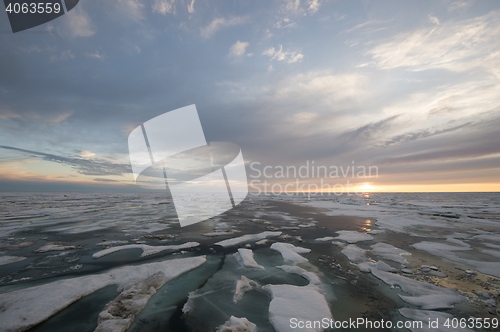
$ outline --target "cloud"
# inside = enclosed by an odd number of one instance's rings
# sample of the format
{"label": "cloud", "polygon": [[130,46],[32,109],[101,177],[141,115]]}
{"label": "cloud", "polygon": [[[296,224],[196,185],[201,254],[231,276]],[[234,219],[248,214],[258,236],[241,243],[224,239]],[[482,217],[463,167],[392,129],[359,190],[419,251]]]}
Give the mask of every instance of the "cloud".
{"label": "cloud", "polygon": [[57,124],[62,122],[68,118],[72,115],[72,112],[68,111],[69,112],[63,112],[55,115],[51,117],[46,117],[48,121],[52,123],[53,124]]}
{"label": "cloud", "polygon": [[321,0],[307,0],[301,3],[301,0],[284,0],[284,1],[280,8],[282,13],[286,14],[290,14],[296,16],[304,16],[308,14],[313,14],[317,12],[320,6]]}
{"label": "cloud", "polygon": [[89,151],[83,150],[79,153],[80,156],[85,158],[88,157],[92,157],[96,155],[96,154]]}
{"label": "cloud", "polygon": [[456,126],[450,127],[443,129],[428,129],[406,133],[401,135],[397,135],[393,137],[389,140],[382,143],[382,146],[386,147],[395,144],[400,144],[421,139],[428,138],[434,136],[453,132],[470,126],[473,122],[469,122]]}
{"label": "cloud", "polygon": [[249,43],[247,42],[240,42],[239,39],[236,43],[231,46],[229,53],[229,57],[238,57],[244,55],[246,51],[246,49],[249,45]]}
{"label": "cloud", "polygon": [[439,19],[438,18],[431,15],[429,15],[429,20],[434,24],[439,25],[440,23]]}
{"label": "cloud", "polygon": [[[64,20],[62,24],[62,28],[57,30],[59,34],[66,36],[74,37],[89,37],[94,35],[96,31],[94,26],[91,21],[90,16],[80,7],[82,6],[77,6],[72,10],[65,15],[64,16]],[[48,27],[51,28],[51,26]]]}
{"label": "cloud", "polygon": [[366,94],[365,87],[368,79],[364,76],[356,73],[338,74],[334,75],[319,71],[311,71],[304,74],[292,75],[288,76],[281,81],[275,84],[275,88],[272,93],[272,98],[285,99],[291,99],[298,98],[303,100],[308,99],[316,102],[319,100],[327,100],[333,103],[341,103],[347,101],[352,102],[363,99]]}
{"label": "cloud", "polygon": [[278,61],[285,61],[289,63],[300,62],[301,62],[304,57],[305,56],[297,51],[289,51],[283,52],[283,48],[281,44],[279,50],[277,50],[273,47],[270,48],[264,51],[262,54],[271,57],[271,61],[276,59]]}
{"label": "cloud", "polygon": [[294,12],[298,12],[300,7],[300,0],[285,0],[284,7],[285,11]]}
{"label": "cloud", "polygon": [[52,55],[50,58],[51,62],[52,61],[60,60],[61,61],[73,59],[76,57],[72,52],[71,50],[63,50],[60,55]]}
{"label": "cloud", "polygon": [[100,52],[96,50],[95,52],[91,53],[86,53],[84,54],[88,57],[97,59],[102,61],[103,59],[104,61],[105,55],[100,53]]}
{"label": "cloud", "polygon": [[[370,20],[365,22],[364,22],[357,25],[345,31],[347,33],[348,33],[365,28],[365,32],[371,32],[380,30],[380,28],[375,30],[367,28],[368,27],[374,25],[378,25],[388,23],[392,21],[393,20]],[[386,28],[381,28],[384,29]]]}
{"label": "cloud", "polygon": [[[113,175],[121,175],[131,173],[131,169],[129,164],[119,163],[114,163],[98,159],[92,159],[72,157],[64,157],[53,154],[28,150],[10,146],[4,146],[0,145],[0,148],[7,150],[20,152],[31,157],[39,158],[46,161],[67,165],[77,170],[80,174],[96,176]],[[81,152],[87,152],[86,150]]]}
{"label": "cloud", "polygon": [[190,13],[194,13],[194,1],[196,0],[192,0],[190,4],[188,4],[188,12]]}
{"label": "cloud", "polygon": [[500,12],[492,11],[486,15],[462,21],[446,21],[437,26],[425,27],[413,32],[398,34],[389,42],[378,45],[368,52],[373,58],[380,69],[390,69],[402,67],[412,71],[419,71],[433,69],[444,69],[455,72],[461,72],[471,70],[475,68],[481,68],[500,77],[500,29]]}
{"label": "cloud", "polygon": [[488,80],[476,81],[442,86],[431,89],[418,92],[414,92],[407,96],[402,100],[397,101],[384,107],[383,112],[391,115],[403,113],[412,123],[412,127],[418,124],[427,125],[430,120],[434,124],[441,122],[448,122],[451,116],[454,122],[463,121],[467,122],[474,118],[478,118],[484,115],[487,116],[500,106],[500,82],[493,78]]}
{"label": "cloud", "polygon": [[459,1],[454,1],[449,5],[448,10],[450,12],[460,9],[465,9],[471,5],[472,3],[473,2]]}
{"label": "cloud", "polygon": [[201,28],[201,36],[204,38],[209,38],[213,36],[217,31],[225,27],[240,25],[248,23],[249,21],[248,17],[244,16],[234,17],[229,19],[223,18],[217,18],[213,20],[210,24],[205,27]]}
{"label": "cloud", "polygon": [[310,13],[314,13],[317,12],[320,6],[320,4],[319,0],[310,0],[308,1],[309,7],[308,9]]}
{"label": "cloud", "polygon": [[[155,0],[152,6],[153,12],[157,12],[163,15],[166,15],[167,13],[174,14],[176,13],[175,2],[175,0]],[[188,8],[189,10],[189,5]]]}
{"label": "cloud", "polygon": [[144,4],[139,0],[117,0],[116,2],[116,6],[115,6],[119,12],[133,20],[136,21],[142,20],[144,18],[143,13]]}
{"label": "cloud", "polygon": [[0,119],[4,119],[5,120],[9,119],[13,119],[21,117],[21,115],[12,111],[12,110],[6,108],[2,106],[1,108],[0,106]]}

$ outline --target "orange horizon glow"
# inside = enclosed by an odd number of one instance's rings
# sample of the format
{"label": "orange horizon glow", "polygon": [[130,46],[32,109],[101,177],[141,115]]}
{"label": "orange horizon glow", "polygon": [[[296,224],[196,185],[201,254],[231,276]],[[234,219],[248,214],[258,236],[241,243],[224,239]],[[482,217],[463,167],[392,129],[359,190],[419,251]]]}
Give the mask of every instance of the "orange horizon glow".
{"label": "orange horizon glow", "polygon": [[[415,185],[377,185],[365,184],[359,187],[358,193],[412,193],[423,192],[421,193],[430,192],[461,192],[465,193],[470,192],[500,192],[500,183],[482,184],[484,183],[474,183],[470,184],[437,184]],[[320,191],[312,190],[310,191],[304,190],[302,191],[283,191],[283,193],[315,193],[317,194],[340,193],[340,190],[334,191]],[[262,193],[274,193],[271,191],[262,191]],[[350,193],[354,194],[355,190],[351,190]],[[249,191],[255,193],[258,191]]]}

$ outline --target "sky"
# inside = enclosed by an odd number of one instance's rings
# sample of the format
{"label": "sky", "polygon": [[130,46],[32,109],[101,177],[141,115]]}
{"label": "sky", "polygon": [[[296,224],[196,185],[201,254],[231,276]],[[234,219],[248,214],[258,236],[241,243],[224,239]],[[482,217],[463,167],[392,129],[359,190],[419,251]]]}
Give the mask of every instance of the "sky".
{"label": "sky", "polygon": [[[500,191],[500,1],[388,1],[280,0],[273,1],[133,0],[100,1],[82,0],[73,10],[59,18],[34,28],[13,34],[5,12],[0,12],[0,191],[139,191],[131,172],[127,139],[132,130],[146,121],[169,111],[195,103],[207,142],[233,142],[240,147],[247,167],[247,175],[260,188],[264,180],[272,184],[303,183],[357,184],[370,191]],[[313,164],[337,171],[339,176],[284,178],[275,173],[281,168],[299,168]],[[350,166],[357,170],[376,166],[377,177],[341,176]],[[260,174],[267,165],[270,178]]]}

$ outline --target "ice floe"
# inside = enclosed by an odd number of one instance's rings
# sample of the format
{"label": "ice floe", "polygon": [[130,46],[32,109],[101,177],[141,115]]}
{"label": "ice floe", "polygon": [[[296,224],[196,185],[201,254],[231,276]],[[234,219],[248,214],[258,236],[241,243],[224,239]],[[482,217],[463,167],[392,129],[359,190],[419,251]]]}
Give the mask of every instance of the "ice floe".
{"label": "ice floe", "polygon": [[394,272],[397,270],[386,263],[384,261],[380,260],[375,264],[375,268],[381,271],[390,272]]}
{"label": "ice floe", "polygon": [[407,255],[411,255],[411,253],[401,249],[389,244],[381,242],[371,246],[373,254],[392,261],[402,264],[406,264],[407,260],[403,256]]}
{"label": "ice floe", "polygon": [[143,244],[132,244],[120,246],[111,247],[97,252],[92,255],[92,258],[96,259],[104,256],[121,250],[132,249],[140,249],[144,252],[140,256],[143,257],[155,254],[165,250],[177,250],[190,248],[195,247],[201,244],[197,242],[188,242],[186,243],[177,245],[157,246],[151,246]]}
{"label": "ice floe", "polygon": [[308,253],[312,250],[305,248],[297,247],[292,244],[287,243],[283,243],[273,243],[270,248],[273,250],[280,252],[285,262],[290,262],[294,264],[309,262],[306,258],[300,255],[300,253]]}
{"label": "ice floe", "polygon": [[236,303],[242,298],[245,293],[251,290],[261,289],[260,288],[261,286],[256,282],[242,275],[240,280],[238,280],[236,284],[236,288],[234,293],[233,302]]}
{"label": "ice floe", "polygon": [[2,243],[0,243],[0,249],[13,250],[19,250],[33,245],[37,242],[31,241],[25,241],[25,239],[18,239],[12,238],[14,239],[9,239],[6,241]]}
{"label": "ice floe", "polygon": [[279,268],[283,270],[288,273],[300,275],[308,280],[310,285],[320,285],[321,281],[316,273],[310,272],[298,266],[283,265],[281,266],[276,266]]}
{"label": "ice floe", "polygon": [[11,256],[0,256],[0,266],[9,264],[25,260],[26,258],[27,257]]}
{"label": "ice floe", "polygon": [[441,309],[452,308],[453,304],[467,301],[467,298],[463,296],[455,289],[439,287],[432,284],[422,282],[398,275],[393,273],[381,271],[377,269],[370,269],[373,275],[387,284],[393,286],[399,286],[403,292],[411,294],[411,296],[398,295],[402,300],[410,304],[421,307],[424,309]]}
{"label": "ice floe", "polygon": [[375,239],[370,235],[365,233],[354,231],[337,231],[336,233],[340,235],[334,239],[345,241],[349,243],[355,243],[363,241],[369,241]]}
{"label": "ice floe", "polygon": [[[413,332],[451,332],[449,331],[458,332],[473,332],[470,329],[457,327],[452,329],[444,325],[447,319],[451,321],[453,319],[453,315],[446,313],[436,311],[422,310],[406,308],[399,309],[399,313],[403,316],[417,322],[422,322],[422,328],[418,327],[410,327],[409,330]],[[429,324],[431,322],[437,322],[437,324],[430,327]]]}
{"label": "ice floe", "polygon": [[119,290],[126,290],[135,285],[144,284],[150,276],[161,273],[168,281],[203,264],[206,260],[205,255],[191,258],[178,259],[139,265],[116,268],[104,273],[55,281],[51,283],[27,288],[7,293],[0,294],[0,307],[4,309],[0,313],[0,331],[23,331],[43,321],[80,299],[106,286],[117,284]]}
{"label": "ice floe", "polygon": [[322,237],[324,238],[319,238],[315,239],[315,241],[326,242],[331,241],[335,239],[335,237]]}
{"label": "ice floe", "polygon": [[442,257],[452,261],[469,265],[475,267],[479,271],[485,274],[488,274],[496,277],[500,277],[500,262],[488,262],[476,260],[468,259],[461,257],[454,252],[457,251],[465,251],[474,250],[467,243],[466,246],[455,246],[437,242],[421,241],[423,242],[416,243],[410,246],[415,248],[429,253],[435,256]]}
{"label": "ice floe", "polygon": [[354,244],[349,244],[343,249],[342,249],[341,253],[345,255],[349,260],[350,261],[354,263],[360,263],[368,261],[368,259],[366,255],[367,251],[367,250],[362,249],[357,246]]}
{"label": "ice floe", "polygon": [[224,247],[228,247],[238,245],[244,243],[251,242],[255,242],[266,238],[279,236],[283,233],[279,231],[274,232],[272,231],[265,231],[265,232],[254,234],[249,234],[238,237],[225,240],[216,243],[214,244],[219,245]]}
{"label": "ice floe", "polygon": [[44,253],[54,251],[62,251],[66,250],[79,249],[83,247],[82,245],[67,245],[66,243],[62,242],[50,242],[32,252],[37,253]]}
{"label": "ice floe", "polygon": [[217,329],[217,332],[254,332],[258,331],[256,325],[252,323],[247,319],[243,317],[242,318],[238,318],[234,316],[231,316],[229,320],[227,321]]}
{"label": "ice floe", "polygon": [[489,255],[500,259],[500,251],[494,250],[481,250],[481,252]]}
{"label": "ice floe", "polygon": [[209,237],[226,236],[232,235],[233,234],[238,233],[241,231],[230,229],[232,230],[223,231],[219,231],[208,233],[203,234],[204,236]]}
{"label": "ice floe", "polygon": [[500,234],[496,233],[485,233],[487,234],[483,234],[477,235],[473,237],[474,239],[491,241],[500,242]]}
{"label": "ice floe", "polygon": [[93,332],[123,332],[131,325],[136,315],[142,311],[153,294],[168,281],[165,275],[161,272],[157,272],[138,283],[125,286],[117,298],[107,304],[98,316],[98,325]]}
{"label": "ice floe", "polygon": [[[422,200],[416,201],[412,195],[406,195],[374,194],[372,199],[376,200],[376,204],[372,204],[362,197],[356,195],[337,197],[333,200],[307,200],[302,203],[306,205],[329,210],[321,213],[332,216],[347,216],[376,219],[376,224],[383,229],[396,232],[409,233],[413,229],[420,227],[456,228],[457,224],[470,225],[480,225],[498,227],[498,222],[493,218],[482,217],[484,213],[491,215],[499,214],[494,200],[489,205],[479,201],[475,202],[468,201],[466,204],[450,206],[446,204],[433,202],[432,200]],[[477,236],[477,239],[490,240],[500,243],[500,236],[492,234],[486,234]]]}
{"label": "ice floe", "polygon": [[249,249],[242,248],[238,249],[238,253],[235,254],[235,256],[241,263],[244,267],[249,268],[264,269],[264,267],[260,265],[256,262],[254,258],[253,251],[250,249]]}
{"label": "ice floe", "polygon": [[115,240],[117,241],[104,241],[96,244],[96,246],[110,246],[120,244],[125,244],[129,242],[127,241]]}
{"label": "ice floe", "polygon": [[[330,319],[332,318],[330,310],[324,296],[312,287],[288,285],[266,285],[261,288],[270,293],[272,297],[269,307],[269,318],[274,328],[278,332],[286,332],[290,331],[290,323],[292,318],[297,319],[297,322],[320,321],[325,318]],[[311,331],[318,331],[316,330],[308,330]],[[303,329],[301,331],[308,331]]]}

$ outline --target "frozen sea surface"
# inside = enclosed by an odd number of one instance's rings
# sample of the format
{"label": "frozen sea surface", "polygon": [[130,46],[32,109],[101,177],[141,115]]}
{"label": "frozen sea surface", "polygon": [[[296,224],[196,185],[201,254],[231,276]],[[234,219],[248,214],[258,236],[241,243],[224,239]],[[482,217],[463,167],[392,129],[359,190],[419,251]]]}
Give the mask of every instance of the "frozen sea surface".
{"label": "frozen sea surface", "polygon": [[[287,331],[291,317],[303,321],[325,318],[345,320],[363,317],[373,320],[418,320],[442,318],[500,318],[500,194],[469,193],[451,194],[367,194],[359,196],[250,196],[236,208],[197,224],[180,228],[171,200],[162,193],[137,194],[97,193],[3,193],[0,197],[0,297],[3,301],[0,314],[3,330],[62,331],[205,331],[228,330]],[[190,263],[181,268],[167,268],[177,259]],[[164,277],[155,273],[163,267]],[[194,196],[191,207],[198,208]],[[438,331],[448,331],[441,324]],[[134,283],[127,282],[135,275]]]}

